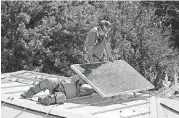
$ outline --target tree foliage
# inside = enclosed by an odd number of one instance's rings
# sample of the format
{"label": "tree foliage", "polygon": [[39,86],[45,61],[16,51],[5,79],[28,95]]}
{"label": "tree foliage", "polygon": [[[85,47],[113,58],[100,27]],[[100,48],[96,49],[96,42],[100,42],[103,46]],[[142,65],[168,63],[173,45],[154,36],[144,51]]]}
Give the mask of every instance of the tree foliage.
{"label": "tree foliage", "polygon": [[[155,84],[156,88],[161,87],[163,76],[165,72],[169,73],[171,79],[175,68],[179,65],[179,59],[178,52],[179,47],[178,40],[178,26],[174,23],[179,21],[178,6],[172,7],[173,11],[167,10],[168,6],[164,8],[160,5],[164,3],[158,3],[158,7],[155,2],[130,2],[112,1],[110,2],[98,1],[26,1],[3,1],[1,5],[1,25],[2,23],[1,32],[1,58],[2,72],[9,72],[23,69],[30,70],[34,70],[49,73],[62,74],[66,76],[73,75],[69,65],[76,63],[84,63],[84,42],[88,31],[93,27],[97,25],[99,21],[103,19],[108,20],[114,25],[110,33],[110,37],[112,53],[115,59],[123,59],[125,60],[150,81]],[[178,2],[173,2],[169,3],[167,2],[164,4],[178,4]],[[164,15],[160,15],[163,13],[168,13]]]}

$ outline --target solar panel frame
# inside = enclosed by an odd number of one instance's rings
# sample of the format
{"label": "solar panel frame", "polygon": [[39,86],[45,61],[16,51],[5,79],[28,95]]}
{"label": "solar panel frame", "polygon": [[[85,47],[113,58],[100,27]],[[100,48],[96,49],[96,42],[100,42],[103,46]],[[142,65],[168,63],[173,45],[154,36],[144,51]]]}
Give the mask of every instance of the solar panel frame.
{"label": "solar panel frame", "polygon": [[[71,65],[71,68],[83,79],[89,84],[90,84],[93,89],[100,95],[104,98],[105,97],[110,97],[128,93],[135,92],[143,90],[146,90],[154,88],[154,86],[146,79],[141,75],[131,66],[125,61],[123,60],[118,60],[113,63],[111,62],[105,62],[99,63],[99,62],[91,64],[75,64]],[[111,69],[112,69],[116,66],[117,68],[118,64],[122,64],[119,66],[124,66],[120,68],[125,68],[125,66],[131,69],[131,72],[133,72],[134,76],[137,76],[144,79],[143,84],[140,78],[140,82],[136,84],[142,84],[140,85],[145,84],[146,86],[146,87],[138,89],[133,89],[126,91],[110,93],[105,94],[107,93],[104,92],[105,84],[104,87],[99,87],[94,84],[94,82],[89,80],[90,75],[91,74],[89,73],[93,71],[96,75],[97,74],[101,75],[100,74],[104,77],[106,76],[98,70],[102,68],[107,71],[111,71],[112,72]],[[111,76],[115,77],[115,73],[119,70],[115,70],[114,73],[111,73],[108,80],[111,79],[111,81],[114,80],[110,78]],[[110,83],[112,87],[115,86],[114,87],[118,85],[114,85],[115,84],[115,80],[113,83]],[[108,65],[106,64],[111,65],[109,64],[113,65],[110,67],[105,67],[105,64]],[[121,81],[120,79],[116,79],[117,82],[116,83],[119,81]],[[119,76],[119,75],[116,75],[116,77]],[[126,81],[126,79],[125,79],[122,80]],[[124,75],[122,75],[124,79],[124,77]],[[105,85],[108,86],[109,88],[109,85]],[[103,88],[103,90],[100,89]],[[88,69],[91,68],[93,69]],[[123,71],[122,69],[121,71]]]}

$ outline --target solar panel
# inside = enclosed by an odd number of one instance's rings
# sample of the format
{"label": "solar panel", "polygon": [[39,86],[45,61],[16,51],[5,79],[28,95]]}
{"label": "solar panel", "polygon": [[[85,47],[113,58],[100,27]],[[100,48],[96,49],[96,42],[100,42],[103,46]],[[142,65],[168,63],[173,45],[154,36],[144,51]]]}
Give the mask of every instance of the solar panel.
{"label": "solar panel", "polygon": [[90,64],[77,64],[71,65],[71,68],[83,79],[95,89],[102,97],[107,97],[116,96],[124,93],[141,91],[142,90],[146,90],[154,88],[154,86],[138,72],[124,60],[117,60],[113,62],[106,62]]}

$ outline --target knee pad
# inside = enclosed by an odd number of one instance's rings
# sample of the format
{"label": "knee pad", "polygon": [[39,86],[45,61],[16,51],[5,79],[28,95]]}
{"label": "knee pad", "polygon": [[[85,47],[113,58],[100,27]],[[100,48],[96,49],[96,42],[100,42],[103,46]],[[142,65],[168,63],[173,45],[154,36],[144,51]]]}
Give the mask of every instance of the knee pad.
{"label": "knee pad", "polygon": [[54,96],[55,102],[55,103],[59,104],[60,103],[64,103],[66,99],[66,97],[64,93],[60,92],[55,92]]}
{"label": "knee pad", "polygon": [[65,99],[66,101],[66,96],[61,92],[58,92],[54,93],[54,94],[39,98],[38,97],[38,102],[45,105],[56,104],[64,103]]}
{"label": "knee pad", "polygon": [[51,103],[51,101],[52,99],[50,95],[44,97],[40,97],[38,98],[38,102],[45,105],[50,105]]}

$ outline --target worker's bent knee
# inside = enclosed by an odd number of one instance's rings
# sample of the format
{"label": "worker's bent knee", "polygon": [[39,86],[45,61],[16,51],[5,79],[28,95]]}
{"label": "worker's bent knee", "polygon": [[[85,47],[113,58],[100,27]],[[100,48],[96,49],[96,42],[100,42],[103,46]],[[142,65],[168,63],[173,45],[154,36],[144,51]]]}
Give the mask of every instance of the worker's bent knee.
{"label": "worker's bent knee", "polygon": [[39,82],[39,85],[40,89],[44,90],[49,88],[50,86],[51,88],[51,83],[48,79],[44,79],[46,80],[41,80],[43,81]]}

